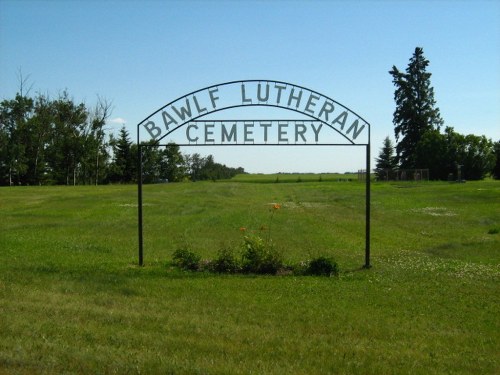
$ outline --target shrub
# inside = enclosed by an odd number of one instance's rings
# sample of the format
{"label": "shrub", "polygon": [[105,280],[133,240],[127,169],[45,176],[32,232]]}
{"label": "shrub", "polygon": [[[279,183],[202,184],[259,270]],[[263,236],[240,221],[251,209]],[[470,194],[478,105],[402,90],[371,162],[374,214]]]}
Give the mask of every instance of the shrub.
{"label": "shrub", "polygon": [[173,254],[173,264],[183,269],[188,270],[198,270],[201,257],[197,254],[196,254],[185,247],[176,250]]}
{"label": "shrub", "polygon": [[234,251],[230,248],[224,247],[219,250],[216,258],[211,263],[211,268],[210,268],[213,272],[222,273],[236,273],[240,271],[241,267],[237,258],[234,254]]}
{"label": "shrub", "polygon": [[211,272],[213,271],[213,261],[209,259],[202,259],[198,262],[198,266],[197,271],[204,272],[206,271]]}
{"label": "shrub", "polygon": [[291,267],[291,269],[294,275],[300,276],[307,275],[309,264],[309,262],[307,261],[301,261],[300,263],[294,264]]}
{"label": "shrub", "polygon": [[500,231],[500,229],[498,228],[493,228],[488,230],[488,234],[498,234]]}
{"label": "shrub", "polygon": [[338,267],[337,263],[330,258],[323,257],[321,256],[310,261],[307,267],[306,272],[307,275],[328,276],[338,276]]}
{"label": "shrub", "polygon": [[279,269],[283,268],[283,260],[282,256],[270,242],[265,242],[260,236],[244,236],[244,247],[242,255],[242,268],[244,272],[262,274],[275,274]]}

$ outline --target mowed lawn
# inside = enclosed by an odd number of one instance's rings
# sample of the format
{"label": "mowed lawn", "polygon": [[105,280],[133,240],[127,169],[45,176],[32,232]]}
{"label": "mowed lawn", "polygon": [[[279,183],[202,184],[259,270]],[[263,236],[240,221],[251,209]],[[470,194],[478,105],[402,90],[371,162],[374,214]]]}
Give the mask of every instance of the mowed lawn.
{"label": "mowed lawn", "polygon": [[[364,271],[364,232],[365,184],[329,178],[286,178],[288,183],[275,183],[277,176],[244,176],[234,181],[144,185],[144,267],[137,267],[137,195],[136,186],[36,187],[0,188],[0,374],[500,374],[500,182],[434,183],[372,183],[372,268]],[[270,238],[291,264],[322,255],[334,257],[341,268],[339,277],[223,275],[180,271],[169,265],[173,251],[184,245],[206,258],[213,258],[222,247],[238,248],[242,241],[242,229]],[[270,204],[282,204],[271,220]]]}

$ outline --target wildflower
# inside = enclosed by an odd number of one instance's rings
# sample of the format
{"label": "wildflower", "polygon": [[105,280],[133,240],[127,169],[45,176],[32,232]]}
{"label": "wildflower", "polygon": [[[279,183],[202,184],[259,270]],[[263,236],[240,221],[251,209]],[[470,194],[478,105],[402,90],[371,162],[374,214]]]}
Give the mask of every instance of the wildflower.
{"label": "wildflower", "polygon": [[273,205],[273,209],[276,210],[280,209],[281,207],[281,205],[277,203],[276,203]]}
{"label": "wildflower", "polygon": [[245,232],[246,231],[246,227],[241,227],[238,229],[242,232]]}

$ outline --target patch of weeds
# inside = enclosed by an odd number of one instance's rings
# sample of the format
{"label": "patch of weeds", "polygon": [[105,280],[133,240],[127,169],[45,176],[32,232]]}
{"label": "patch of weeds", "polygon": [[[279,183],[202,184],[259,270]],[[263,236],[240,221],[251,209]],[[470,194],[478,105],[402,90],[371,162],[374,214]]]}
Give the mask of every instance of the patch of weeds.
{"label": "patch of weeds", "polygon": [[309,261],[301,261],[301,262],[294,264],[289,267],[291,270],[293,275],[296,275],[303,276],[307,274],[308,267],[309,265]]}
{"label": "patch of weeds", "polygon": [[339,271],[337,263],[333,259],[321,256],[311,260],[307,266],[305,273],[306,275],[325,276],[338,276]]}
{"label": "patch of weeds", "polygon": [[[274,244],[271,238],[271,230],[274,216],[277,211],[281,209],[281,203],[271,203],[269,221],[267,226],[261,226],[259,234],[254,233],[247,233],[247,227],[240,227],[239,231],[244,234],[240,252],[237,256],[233,248],[223,245],[218,252],[216,258],[212,260],[201,260],[201,256],[193,252],[185,245],[174,252],[172,264],[182,269],[195,271],[234,274],[238,273],[276,275],[284,276],[293,275],[338,276],[338,264],[330,258],[320,256],[309,261],[303,261],[296,265],[285,265],[282,253]],[[267,231],[267,235],[263,236],[262,231]]]}
{"label": "patch of weeds", "polygon": [[216,258],[210,262],[210,266],[207,268],[210,270],[217,273],[229,273],[231,274],[239,272],[241,270],[241,266],[239,261],[232,248],[225,246],[219,250]]}
{"label": "patch of weeds", "polygon": [[200,264],[201,256],[193,252],[187,247],[182,247],[178,249],[173,253],[173,264],[178,267],[185,270],[198,270]]}
{"label": "patch of weeds", "polygon": [[299,276],[338,276],[339,272],[338,264],[331,258],[320,256],[308,261],[303,261],[297,264],[285,265],[282,254],[272,246],[268,246],[264,240],[257,236],[245,236],[244,240],[244,248],[241,253],[241,262],[233,249],[226,246],[220,249],[215,259],[212,260],[208,259],[201,260],[202,257],[185,248],[181,248],[175,251],[173,255],[173,264],[178,267],[184,270],[207,272],[212,272],[222,274],[236,274],[241,273],[286,276],[294,275]]}
{"label": "patch of weeds", "polygon": [[496,227],[497,228],[492,228],[488,230],[488,234],[496,234],[500,233],[500,229]]}
{"label": "patch of weeds", "polygon": [[266,274],[276,274],[278,270],[283,268],[283,259],[282,255],[273,245],[271,241],[265,241],[259,236],[254,236],[250,235],[248,236],[244,236],[244,249],[242,255],[242,270],[247,273]]}

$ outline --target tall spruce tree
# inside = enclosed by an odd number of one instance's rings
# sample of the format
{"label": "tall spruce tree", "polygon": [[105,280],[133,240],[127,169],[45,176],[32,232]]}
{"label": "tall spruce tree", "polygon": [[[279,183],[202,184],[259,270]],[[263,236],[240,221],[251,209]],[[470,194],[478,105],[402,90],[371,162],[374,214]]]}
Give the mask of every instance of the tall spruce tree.
{"label": "tall spruce tree", "polygon": [[439,110],[434,99],[434,91],[430,81],[431,73],[425,71],[430,62],[424,57],[422,48],[417,46],[405,72],[401,72],[394,66],[389,72],[393,78],[393,83],[396,88],[394,95],[396,106],[393,117],[393,122],[395,127],[396,149],[398,162],[402,168],[428,168],[429,166],[421,164],[415,151],[422,137],[427,131],[438,130],[443,123]]}

